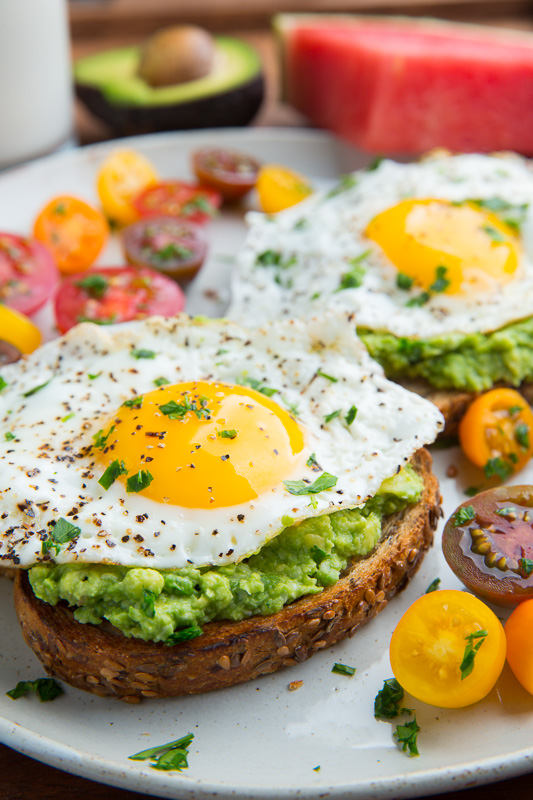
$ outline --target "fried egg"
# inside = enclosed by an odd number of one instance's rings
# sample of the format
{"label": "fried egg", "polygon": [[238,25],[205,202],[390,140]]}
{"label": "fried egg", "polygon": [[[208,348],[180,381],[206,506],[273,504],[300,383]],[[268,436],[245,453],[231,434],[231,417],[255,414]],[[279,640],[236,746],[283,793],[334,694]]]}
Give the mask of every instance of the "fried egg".
{"label": "fried egg", "polygon": [[275,216],[249,214],[250,229],[233,278],[233,300],[228,316],[235,320],[253,319],[256,325],[275,318],[314,315],[328,305],[354,312],[357,327],[387,331],[399,337],[434,337],[454,333],[490,332],[531,315],[533,307],[533,173],[527,161],[519,156],[450,155],[437,154],[420,163],[400,164],[385,159],[376,169],[352,174],[328,191],[323,191]]}
{"label": "fried egg", "polygon": [[315,320],[278,323],[250,332],[231,322],[180,317],[165,320],[160,317],[106,328],[83,323],[24,359],[1,370],[0,388],[0,562],[25,566],[52,559],[59,563],[85,562],[168,568],[222,564],[238,561],[254,552],[286,526],[312,516],[361,505],[424,444],[434,440],[443,423],[434,405],[388,381],[357,339],[350,316],[334,311]]}

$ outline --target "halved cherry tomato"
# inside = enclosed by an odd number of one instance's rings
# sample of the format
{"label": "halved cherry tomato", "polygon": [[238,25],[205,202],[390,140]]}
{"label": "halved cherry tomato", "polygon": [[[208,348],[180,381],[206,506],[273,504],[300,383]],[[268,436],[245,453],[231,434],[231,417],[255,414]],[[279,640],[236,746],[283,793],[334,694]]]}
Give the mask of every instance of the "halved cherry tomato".
{"label": "halved cherry tomato", "polygon": [[[50,252],[42,244],[14,234],[0,233],[0,303],[4,303],[24,314],[31,315],[37,311],[52,295],[59,280],[59,273]],[[0,338],[3,332],[0,325]]]}
{"label": "halved cherry tomato", "polygon": [[504,629],[493,611],[479,599],[463,591],[443,590],[423,595],[414,602],[400,620],[392,636],[390,647],[390,657],[393,673],[402,687],[414,697],[431,705],[448,708],[458,708],[477,702],[487,695],[498,679],[505,661],[506,645]]}
{"label": "halved cherry tomato", "polygon": [[184,218],[196,224],[202,224],[213,218],[221,204],[222,198],[220,194],[212,189],[195,184],[175,180],[162,182],[148,188],[137,195],[133,202],[139,216],[144,218],[164,215]]}
{"label": "halved cherry tomato", "polygon": [[103,325],[145,318],[152,315],[172,316],[182,311],[185,305],[185,297],[177,283],[153,270],[128,267],[97,268],[88,272],[72,275],[65,279],[58,290],[55,300],[55,311],[58,328],[63,333],[80,322],[87,321]]}
{"label": "halved cherry tomato", "polygon": [[268,165],[262,167],[259,172],[256,185],[260,206],[265,213],[275,213],[298,203],[312,193],[312,189],[306,178],[298,173],[277,165]]}
{"label": "halved cherry tomato", "polygon": [[222,148],[204,148],[193,153],[192,160],[193,170],[196,176],[201,183],[218,191],[226,200],[233,201],[242,197],[255,186],[260,166],[259,162],[247,155],[234,151]]}
{"label": "halved cherry tomato", "polygon": [[63,195],[54,198],[39,213],[34,224],[34,237],[48,247],[61,273],[66,274],[86,269],[96,260],[108,237],[109,227],[102,213],[79,198]]}
{"label": "halved cherry tomato", "polygon": [[39,330],[27,317],[16,310],[0,304],[0,339],[8,343],[18,349],[21,353],[28,354],[34,351],[42,343],[42,337]]}
{"label": "halved cherry tomato", "polygon": [[505,626],[505,631],[507,642],[507,660],[516,678],[529,693],[533,694],[533,600],[527,600],[519,605],[509,617]]}
{"label": "halved cherry tomato", "polygon": [[442,546],[445,557],[450,567],[463,583],[476,594],[491,602],[505,606],[515,605],[533,596],[533,486],[522,486],[506,487],[500,486],[481,493],[461,505],[447,522],[443,533]]}
{"label": "halved cherry tomato", "polygon": [[133,199],[144,189],[157,183],[158,179],[157,173],[151,163],[143,156],[135,151],[125,150],[119,150],[110,154],[100,167],[97,178],[97,189],[104,212],[107,218],[119,225],[126,225],[136,220],[139,215],[133,204]]}
{"label": "halved cherry tomato", "polygon": [[207,245],[201,229],[187,220],[169,216],[140,220],[124,229],[122,240],[126,259],[131,264],[150,267],[159,271],[185,285],[195,276],[204,261],[207,249]]}
{"label": "halved cherry tomato", "polygon": [[526,400],[516,390],[503,388],[492,390],[480,396],[470,405],[459,426],[459,438],[462,449],[469,460],[476,465],[484,469],[488,478],[494,475],[505,478],[524,467],[533,454],[533,414]]}

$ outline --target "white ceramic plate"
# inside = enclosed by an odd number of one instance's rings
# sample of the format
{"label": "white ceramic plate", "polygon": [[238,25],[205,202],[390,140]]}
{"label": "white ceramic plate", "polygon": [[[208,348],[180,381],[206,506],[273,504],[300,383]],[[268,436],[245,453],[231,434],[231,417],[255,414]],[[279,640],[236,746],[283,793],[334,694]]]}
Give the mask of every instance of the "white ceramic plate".
{"label": "white ceramic plate", "polygon": [[[390,724],[373,719],[373,701],[384,680],[392,676],[388,655],[389,636],[401,615],[437,576],[441,578],[440,588],[461,588],[443,560],[437,534],[436,543],[406,591],[353,638],[314,656],[310,661],[247,684],[201,696],[155,701],[133,706],[66,688],[64,697],[41,705],[34,696],[13,701],[4,694],[20,681],[43,676],[43,670],[22,639],[11,603],[12,583],[0,579],[0,739],[8,745],[49,764],[89,778],[149,794],[181,800],[319,798],[397,798],[446,791],[524,773],[533,767],[533,698],[519,686],[507,667],[488,699],[470,708],[451,711],[432,708],[407,697],[407,705],[417,708],[420,758],[409,758],[395,747]],[[364,158],[325,135],[307,131],[260,129],[161,135],[133,139],[127,143],[150,158],[164,177],[188,177],[190,150],[204,144],[233,146],[269,162],[284,163],[322,183],[364,163]],[[117,143],[64,153],[0,176],[0,230],[28,233],[37,210],[55,193],[74,193],[95,201],[95,172],[98,164]],[[188,295],[190,312],[218,315],[224,312],[231,260],[245,236],[242,212],[225,213],[213,223],[211,257]],[[464,500],[463,488],[480,480],[470,472],[457,449],[435,451],[435,468],[441,481],[446,517]],[[136,752],[180,737],[191,731],[194,736],[186,772],[160,772],[126,757]],[[330,672],[336,661],[357,667],[353,679]],[[99,263],[120,263],[117,243],[110,246]],[[40,313],[39,322],[52,336],[49,313]],[[459,469],[459,478],[448,478],[445,471],[451,463]],[[533,482],[532,466],[521,474],[521,482]],[[288,683],[303,680],[300,690],[288,692]],[[210,293],[216,287],[218,299]]]}

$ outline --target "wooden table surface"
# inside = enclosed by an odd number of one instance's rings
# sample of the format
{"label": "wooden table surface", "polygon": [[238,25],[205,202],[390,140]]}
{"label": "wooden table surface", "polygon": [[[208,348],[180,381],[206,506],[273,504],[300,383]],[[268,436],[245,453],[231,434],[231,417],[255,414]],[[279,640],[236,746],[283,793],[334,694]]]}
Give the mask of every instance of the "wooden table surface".
{"label": "wooden table surface", "polygon": [[[267,98],[254,125],[292,126],[306,124],[298,114],[280,104],[277,98],[277,66],[272,38],[267,29],[261,27],[273,9],[291,9],[367,10],[373,3],[362,0],[315,1],[311,2],[281,0],[274,5],[270,0],[196,0],[193,4],[179,4],[191,21],[207,25],[211,21],[216,29],[238,28],[238,34],[256,46],[262,55],[267,81]],[[176,8],[175,0],[110,0],[99,4],[83,3],[73,4],[71,11],[74,57],[101,49],[138,41],[140,30],[146,33],[171,20]],[[95,783],[52,768],[0,745],[0,800],[62,800],[66,798],[90,798],[94,800],[132,800],[147,796]],[[463,3],[457,0],[434,4],[439,15],[447,17],[466,17],[493,24],[533,29],[533,3],[510,0],[473,0]],[[433,795],[435,800],[515,800],[530,800],[533,794],[533,777],[532,773],[493,784],[469,788],[458,792]],[[80,145],[112,138],[112,133],[81,107],[76,106],[76,130]],[[395,0],[382,0],[377,4],[381,9],[399,11],[406,4]],[[431,5],[430,0],[412,0],[414,13],[427,12]],[[253,23],[259,27],[250,31],[242,25]],[[101,22],[107,13],[108,25]]]}

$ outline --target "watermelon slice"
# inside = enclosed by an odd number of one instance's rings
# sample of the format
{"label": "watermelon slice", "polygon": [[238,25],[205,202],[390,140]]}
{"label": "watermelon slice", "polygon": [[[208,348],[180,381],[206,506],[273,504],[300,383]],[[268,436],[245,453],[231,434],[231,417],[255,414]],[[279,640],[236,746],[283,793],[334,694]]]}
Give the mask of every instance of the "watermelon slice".
{"label": "watermelon slice", "polygon": [[294,14],[276,16],[274,23],[281,45],[285,99],[303,113],[317,126],[332,130],[342,138],[366,151],[385,154],[419,154],[433,147],[441,146],[460,151],[482,151],[513,150],[533,156],[533,33],[427,19],[388,17]]}

